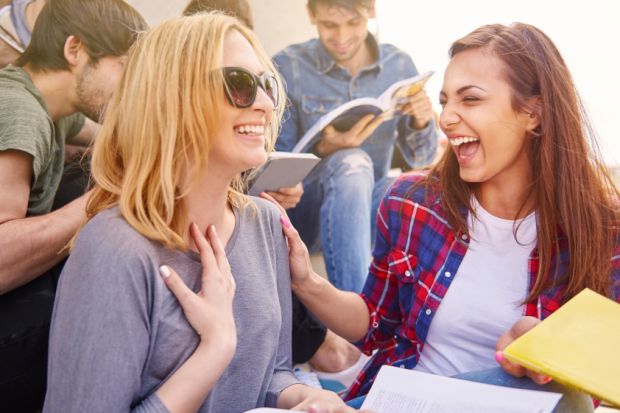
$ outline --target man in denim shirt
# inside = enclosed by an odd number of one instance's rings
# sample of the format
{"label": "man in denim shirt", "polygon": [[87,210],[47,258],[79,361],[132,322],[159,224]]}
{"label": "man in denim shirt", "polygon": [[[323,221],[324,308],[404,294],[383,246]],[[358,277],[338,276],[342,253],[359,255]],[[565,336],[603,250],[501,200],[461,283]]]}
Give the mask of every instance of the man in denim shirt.
{"label": "man in denim shirt", "polygon": [[[368,115],[346,132],[339,132],[330,126],[324,129],[322,137],[312,151],[324,159],[304,181],[303,187],[281,189],[271,194],[289,210],[289,215],[307,245],[314,250],[321,248],[330,281],[338,288],[357,292],[361,291],[368,270],[371,242],[377,205],[391,180],[386,176],[391,164],[394,144],[398,147],[410,166],[417,167],[428,164],[433,160],[437,146],[437,135],[433,119],[432,104],[423,90],[411,98],[396,117],[388,120],[381,116]],[[276,147],[278,151],[290,151],[304,134],[320,117],[336,107],[352,99],[363,97],[377,97],[394,82],[416,75],[417,71],[410,57],[392,45],[378,43],[367,30],[367,22],[374,14],[374,0],[308,0],[308,11],[311,21],[317,28],[319,38],[291,46],[278,53],[274,59],[286,83],[289,102]]]}

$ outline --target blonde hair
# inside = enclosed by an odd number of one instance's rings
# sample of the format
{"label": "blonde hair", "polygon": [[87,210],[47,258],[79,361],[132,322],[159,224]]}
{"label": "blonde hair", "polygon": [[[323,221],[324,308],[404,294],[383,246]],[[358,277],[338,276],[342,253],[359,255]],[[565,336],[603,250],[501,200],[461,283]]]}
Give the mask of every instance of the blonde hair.
{"label": "blonde hair", "polygon": [[[104,122],[94,147],[92,159],[92,173],[95,186],[86,208],[89,219],[102,210],[117,204],[125,220],[139,233],[170,248],[188,249],[184,238],[188,225],[183,200],[201,169],[207,166],[209,151],[219,126],[221,104],[226,104],[223,75],[221,71],[224,39],[229,30],[236,30],[248,40],[265,70],[277,73],[271,61],[253,33],[233,18],[219,13],[207,13],[170,20],[141,35],[131,50],[118,87],[107,109]],[[243,194],[244,182],[239,175],[233,181],[228,191],[228,202],[237,207],[248,205],[249,201]],[[277,135],[283,104],[275,110],[266,132],[266,150],[271,152]]]}

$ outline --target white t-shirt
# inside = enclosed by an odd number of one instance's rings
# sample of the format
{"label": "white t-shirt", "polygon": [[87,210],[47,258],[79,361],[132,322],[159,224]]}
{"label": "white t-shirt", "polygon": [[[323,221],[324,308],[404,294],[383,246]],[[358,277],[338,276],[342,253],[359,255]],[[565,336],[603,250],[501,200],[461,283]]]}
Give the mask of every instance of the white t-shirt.
{"label": "white t-shirt", "polygon": [[476,219],[470,214],[468,221],[471,239],[469,247],[457,272],[432,321],[416,370],[447,376],[490,368],[497,366],[494,356],[497,339],[523,315],[523,303],[527,295],[528,283],[528,258],[536,243],[536,218],[534,212],[521,220],[515,221],[498,218],[483,209],[473,196],[472,203],[477,215]]}

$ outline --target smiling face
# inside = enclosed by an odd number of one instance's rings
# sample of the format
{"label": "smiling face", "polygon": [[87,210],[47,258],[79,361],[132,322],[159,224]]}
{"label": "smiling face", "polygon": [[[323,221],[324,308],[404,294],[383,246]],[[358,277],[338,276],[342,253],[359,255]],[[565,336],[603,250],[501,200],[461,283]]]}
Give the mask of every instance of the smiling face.
{"label": "smiling face", "polygon": [[341,7],[332,6],[320,3],[317,3],[314,11],[309,9],[308,11],[311,21],[317,28],[319,39],[336,63],[346,66],[346,63],[355,58],[363,52],[363,48],[367,35],[367,25],[370,14],[365,8],[358,11],[354,11]]}
{"label": "smiling face", "polygon": [[[233,176],[245,170],[261,165],[266,159],[265,145],[266,141],[265,131],[267,130],[274,108],[274,104],[263,89],[259,87],[253,104],[246,108],[237,108],[230,104],[228,100],[224,98],[222,102],[221,113],[217,135],[213,141],[209,154],[209,168],[217,169],[227,175]],[[235,30],[230,30],[225,37],[223,48],[223,67],[239,67],[260,76],[265,71],[251,45],[245,37]]]}
{"label": "smiling face", "polygon": [[485,49],[478,48],[460,52],[452,58],[446,70],[440,98],[443,110],[440,117],[440,126],[446,135],[459,163],[461,180],[471,183],[494,183],[509,184],[515,180],[521,181],[530,179],[531,167],[527,151],[531,137],[528,132],[533,130],[538,124],[537,117],[523,111],[514,111],[512,104],[512,90],[504,76],[504,64],[497,56]]}

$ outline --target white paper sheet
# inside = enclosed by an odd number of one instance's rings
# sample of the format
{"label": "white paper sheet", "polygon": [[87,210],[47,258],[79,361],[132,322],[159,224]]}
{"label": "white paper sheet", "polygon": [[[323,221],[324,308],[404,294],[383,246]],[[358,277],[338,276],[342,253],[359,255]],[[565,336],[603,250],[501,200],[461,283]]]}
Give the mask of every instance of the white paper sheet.
{"label": "white paper sheet", "polygon": [[362,407],[378,413],[540,413],[551,413],[560,399],[562,394],[548,392],[516,389],[466,381],[403,369],[390,366],[383,366],[380,371]]}

